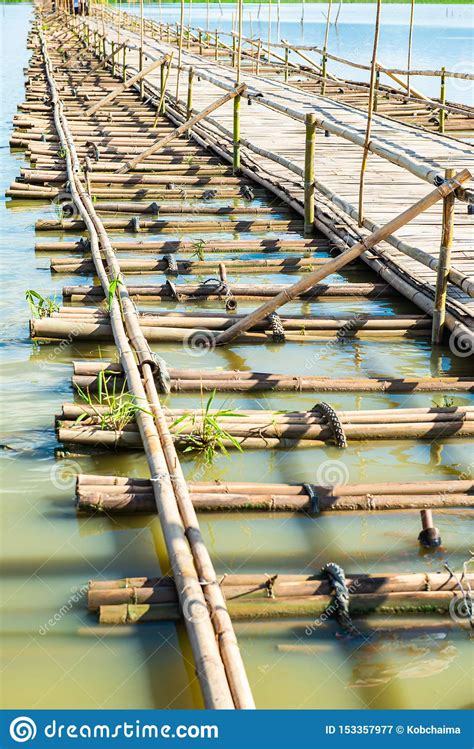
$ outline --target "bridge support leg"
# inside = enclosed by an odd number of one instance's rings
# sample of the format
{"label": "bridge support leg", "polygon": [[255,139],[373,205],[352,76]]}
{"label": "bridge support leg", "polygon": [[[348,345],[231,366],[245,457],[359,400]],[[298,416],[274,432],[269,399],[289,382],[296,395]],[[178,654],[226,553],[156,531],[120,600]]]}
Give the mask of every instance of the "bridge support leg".
{"label": "bridge support leg", "polygon": [[240,168],[241,164],[240,149],[240,120],[241,100],[241,96],[237,95],[234,99],[233,120],[233,169],[236,173]]}
{"label": "bridge support leg", "polygon": [[[454,213],[455,197],[453,192],[443,198],[442,234],[438,266],[437,271],[437,277],[433,312],[432,333],[432,343],[438,344],[442,339],[445,321],[445,314],[447,290],[448,279],[450,271],[451,252],[453,237]],[[454,176],[454,169],[446,169],[445,174],[447,180]]]}
{"label": "bridge support leg", "polygon": [[438,529],[434,525],[432,510],[423,510],[420,512],[422,527],[422,529],[418,537],[418,539],[423,546],[427,548],[435,548],[441,546],[441,537]]}
{"label": "bridge support leg", "polygon": [[315,187],[314,183],[315,177],[314,166],[315,152],[316,119],[315,114],[311,113],[306,115],[305,121],[306,129],[305,155],[304,186],[304,231],[305,235],[312,234],[314,230],[314,220],[315,216],[314,203]]}

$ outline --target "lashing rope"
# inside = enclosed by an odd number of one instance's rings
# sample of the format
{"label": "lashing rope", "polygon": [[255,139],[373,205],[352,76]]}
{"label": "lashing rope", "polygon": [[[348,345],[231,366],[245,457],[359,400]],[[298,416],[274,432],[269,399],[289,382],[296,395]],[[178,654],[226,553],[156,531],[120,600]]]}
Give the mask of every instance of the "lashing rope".
{"label": "lashing rope", "polygon": [[166,254],[162,257],[166,265],[165,269],[165,273],[168,273],[175,276],[179,275],[178,265],[175,256],[170,254]]}
{"label": "lashing rope", "polygon": [[358,632],[351,619],[349,611],[349,604],[350,596],[345,577],[345,573],[342,567],[331,562],[326,564],[322,567],[321,572],[327,574],[333,589],[335,598],[334,603],[329,606],[327,611],[330,615],[333,613],[332,608],[334,605],[335,609],[334,616],[346,632],[347,635],[353,635]]}
{"label": "lashing rope", "polygon": [[272,312],[266,317],[270,325],[272,333],[272,338],[274,343],[280,343],[285,342],[286,338],[284,328],[280,317],[276,312]]}
{"label": "lashing rope", "polygon": [[310,507],[309,509],[311,514],[320,514],[319,498],[314,485],[308,483],[304,483],[303,486],[304,489],[308,495],[310,503]]}
{"label": "lashing rope", "polygon": [[342,449],[347,448],[347,439],[341,422],[335,410],[326,402],[320,402],[314,406],[311,410],[316,413],[322,416],[325,421],[331,429],[336,446]]}

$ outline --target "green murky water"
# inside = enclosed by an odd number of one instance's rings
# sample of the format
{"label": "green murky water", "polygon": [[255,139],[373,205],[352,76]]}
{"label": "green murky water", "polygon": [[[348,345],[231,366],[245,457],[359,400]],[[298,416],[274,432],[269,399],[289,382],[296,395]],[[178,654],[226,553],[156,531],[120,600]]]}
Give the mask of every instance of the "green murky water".
{"label": "green murky water", "polygon": [[[86,611],[83,587],[88,579],[155,574],[168,569],[161,532],[156,519],[78,519],[73,506],[74,472],[147,476],[144,456],[133,452],[55,461],[54,417],[64,402],[71,402],[71,359],[114,357],[113,348],[81,343],[61,349],[31,343],[28,333],[28,310],[23,297],[27,287],[59,296],[63,285],[90,281],[86,276],[51,276],[46,255],[34,254],[34,220],[53,215],[48,203],[2,203],[2,356],[4,445],[1,514],[3,582],[1,596],[1,707],[50,708],[200,707],[200,696],[183,628],[172,625],[143,626],[105,634]],[[468,674],[472,656],[467,633],[455,628],[376,636],[349,641],[336,640],[332,627],[307,635],[304,621],[237,624],[236,628],[258,707],[323,708],[464,707],[469,703]],[[434,554],[421,553],[416,542],[420,522],[417,513],[308,517],[239,513],[201,516],[202,528],[218,572],[315,573],[328,561],[340,562],[347,572],[438,571],[446,559],[458,570],[472,547],[472,516],[437,512],[436,520],[443,536],[443,547]],[[217,460],[213,467],[202,470],[189,458],[183,463],[190,478],[285,482],[313,481],[320,466],[329,460],[353,482],[395,480],[446,479],[472,475],[472,446],[454,439],[435,445],[405,441],[354,443],[342,454],[334,448],[293,451],[250,451]],[[339,376],[467,375],[468,360],[454,357],[447,347],[433,352],[426,341],[354,341],[332,345],[234,346],[208,354],[204,360],[190,357],[181,346],[160,346],[160,352],[172,366],[237,368]],[[25,41],[31,9],[26,5],[0,7],[8,63],[1,72],[4,93],[1,143],[2,191],[16,177],[24,157],[9,151],[8,143],[15,106],[24,99],[22,70],[28,59]],[[337,408],[378,408],[389,405],[426,406],[443,398],[432,394],[404,396],[334,394],[326,398]],[[415,311],[405,301],[325,302],[292,306],[292,311],[336,313],[366,310],[395,313]],[[226,402],[241,408],[308,408],[319,399],[317,394],[228,397]],[[168,401],[174,406],[196,405],[196,396],[174,395]],[[375,280],[365,271],[343,275],[346,279]],[[258,280],[284,283],[292,277],[259,275]],[[471,399],[461,394],[454,403],[467,404]]]}

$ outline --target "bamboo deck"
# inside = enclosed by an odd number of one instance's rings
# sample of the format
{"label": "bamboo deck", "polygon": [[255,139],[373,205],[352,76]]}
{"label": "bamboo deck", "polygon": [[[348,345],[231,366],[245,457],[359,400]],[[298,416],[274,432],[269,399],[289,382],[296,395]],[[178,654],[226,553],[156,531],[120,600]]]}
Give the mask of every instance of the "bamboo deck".
{"label": "bamboo deck", "polygon": [[[217,579],[194,510],[264,510],[305,513],[410,510],[421,512],[422,534],[431,533],[439,543],[431,509],[464,512],[472,509],[472,480],[326,487],[306,484],[192,484],[185,481],[176,448],[189,443],[194,427],[176,429],[176,420],[188,414],[199,424],[203,412],[162,407],[158,393],[267,390],[322,392],[472,393],[472,377],[327,379],[275,373],[169,369],[148,344],[179,340],[189,345],[190,333],[224,331],[247,314],[234,314],[239,300],[273,297],[289,288],[273,282],[235,284],[226,277],[258,261],[262,273],[293,272],[303,275],[330,262],[333,238],[317,229],[306,239],[294,208],[302,205],[302,186],[288,170],[262,157],[244,172],[230,169],[224,157],[232,152],[227,138],[212,133],[213,123],[195,129],[218,142],[224,156],[191,139],[177,139],[142,166],[122,175],[116,168],[172,131],[181,109],[157,118],[157,130],[152,130],[156,109],[133,90],[123,91],[84,125],[87,110],[117,88],[117,78],[101,68],[82,89],[84,74],[94,69],[94,57],[58,19],[52,19],[53,28],[35,33],[26,100],[11,144],[25,148],[33,168],[24,169],[10,190],[10,196],[43,200],[71,191],[79,215],[38,221],[36,231],[71,233],[75,238],[39,241],[37,251],[70,253],[51,262],[52,272],[79,272],[102,285],[64,286],[63,293],[68,304],[31,320],[31,337],[47,340],[114,340],[120,363],[82,361],[74,363],[73,387],[87,391],[91,403],[65,404],[57,425],[58,440],[66,445],[145,450],[151,479],[78,476],[77,511],[117,513],[159,513],[175,583],[163,578],[107,581],[101,593],[92,582],[89,603],[104,625],[181,619],[189,604],[202,604],[198,617],[185,617],[206,707],[254,707],[230,617],[317,616],[325,611],[334,588],[332,578],[261,580],[261,576],[231,576],[229,588]],[[222,417],[227,429],[227,448],[323,447],[327,442],[345,449],[348,440],[406,439],[433,440],[467,439],[474,433],[474,407],[466,405],[347,411],[328,416],[328,405],[326,409],[284,411],[252,410]],[[269,317],[250,328],[244,339],[259,343],[293,344],[336,339],[341,330],[349,336],[369,335],[389,345],[393,337],[430,336],[430,316],[414,309],[407,315],[362,314],[354,327],[346,329],[354,315],[282,314],[283,338]],[[361,592],[351,600],[351,613],[444,613],[460,598],[459,586],[451,574],[365,576]],[[401,212],[402,206],[393,201],[391,186],[409,205],[427,193],[427,185],[407,171],[372,156],[367,182],[367,203],[377,224]],[[268,143],[296,165],[302,165],[303,131],[301,123],[255,104],[242,110],[242,131],[256,145]],[[465,144],[377,118],[373,134],[420,161],[434,142],[452,166],[472,167],[472,151]],[[244,73],[246,83],[304,113],[311,110],[362,133],[364,114],[338,103]],[[338,138],[320,134],[316,157],[317,177],[351,202],[359,149]],[[382,295],[400,295],[382,272],[383,283],[359,283],[342,275],[342,282],[306,287],[309,300],[316,296],[322,307],[340,296],[370,305]],[[107,421],[111,407],[97,399],[99,375],[103,373],[145,404],[122,428]],[[428,251],[438,228],[439,211],[434,209],[413,222],[403,236]],[[379,261],[409,275],[409,283],[432,287],[431,278],[420,279],[403,265],[394,249],[385,244],[365,254],[369,265]],[[465,326],[471,325],[472,299],[450,285],[450,312]],[[183,64],[190,62],[233,86],[233,71],[184,52]],[[220,88],[195,80],[194,103],[199,110],[220,96]],[[159,274],[160,284],[128,285],[125,275],[139,271]],[[232,109],[224,105],[211,119],[231,130]],[[291,205],[277,197],[270,206],[267,184],[283,187]],[[212,287],[198,279],[217,267],[219,278]],[[456,216],[457,246],[460,232],[468,229],[467,217]],[[147,53],[165,51],[167,46],[147,39]],[[138,310],[133,300],[158,304],[157,311]],[[83,172],[82,160],[90,159],[91,141],[98,160]],[[197,250],[193,236],[202,232],[212,238]],[[173,277],[185,271],[199,280],[175,283]],[[334,220],[328,200],[319,198],[318,208]],[[109,232],[121,229],[130,235],[123,240],[111,240]],[[233,253],[229,260],[213,260],[213,253]],[[164,310],[158,305],[164,300],[183,308]],[[455,264],[468,275],[457,248]],[[251,217],[256,193],[263,203]],[[238,586],[242,601],[230,601]],[[250,164],[250,152],[243,149],[243,162]],[[348,219],[343,230],[357,233]],[[201,308],[203,299],[212,305],[212,311]],[[121,282],[111,295],[112,280]],[[166,219],[156,218],[163,206]],[[357,275],[357,260],[349,269]]]}
{"label": "bamboo deck", "polygon": [[[303,169],[304,126],[287,115],[259,105],[245,106],[241,108],[242,159],[299,204],[303,203],[302,182],[287,168],[249,150],[245,145],[246,140],[258,148],[269,150]],[[448,136],[430,132],[375,114],[371,138],[441,175],[446,168],[467,168],[474,173],[474,150],[472,146]],[[243,68],[240,81],[278,106],[297,112],[302,116],[312,111],[328,122],[363,136],[366,128],[367,114],[346,103],[301,90],[289,84],[257,76]],[[369,158],[365,182],[366,217],[378,225],[383,224],[426,193],[426,183],[407,170],[372,154]],[[358,178],[362,149],[338,136],[325,137],[322,129],[317,130],[315,168],[316,179],[353,207],[353,215],[357,215],[358,193]],[[466,276],[470,285],[468,293],[449,283],[447,308],[474,336],[474,257],[472,249],[472,218],[465,203],[456,201],[452,265]],[[222,95],[222,89],[208,80],[211,76],[229,88],[235,84],[235,71],[219,62],[182,49],[182,66],[194,68],[193,105],[196,111],[202,110]],[[381,242],[374,253],[378,258],[364,258],[373,268],[382,267],[393,271],[414,289],[421,289],[432,299],[437,273],[402,253],[387,242]],[[441,239],[441,206],[436,206],[397,232],[398,239],[437,258]],[[359,230],[353,218],[338,210],[335,218],[333,204],[317,191],[316,206],[343,224],[353,238],[366,235],[365,229]],[[146,33],[144,50],[152,59],[160,53],[177,53],[176,46],[150,38]],[[213,113],[211,121],[232,133],[233,104],[226,104]],[[231,154],[229,142],[218,129],[210,125],[209,129],[220,148]],[[176,69],[172,66],[167,87],[172,95],[176,89]],[[180,99],[186,99],[187,72],[182,72],[180,84]],[[106,35],[110,40],[117,39],[117,30],[106,20]],[[138,35],[128,28],[126,34],[133,44],[138,44]],[[158,73],[152,73],[148,79],[159,88]],[[130,65],[137,65],[137,56],[130,52]],[[99,23],[92,19],[85,19],[92,27],[99,28]]]}

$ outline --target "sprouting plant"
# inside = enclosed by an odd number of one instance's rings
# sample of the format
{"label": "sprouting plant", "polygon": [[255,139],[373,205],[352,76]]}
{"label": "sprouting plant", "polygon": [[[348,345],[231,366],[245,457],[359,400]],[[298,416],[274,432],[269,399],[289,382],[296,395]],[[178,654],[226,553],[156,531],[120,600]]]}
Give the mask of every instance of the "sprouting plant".
{"label": "sprouting plant", "polygon": [[66,153],[67,153],[65,148],[61,146],[58,150],[58,156],[62,159],[64,159],[66,157]]}
{"label": "sprouting plant", "polygon": [[436,399],[432,399],[432,403],[434,407],[441,408],[448,408],[453,406],[454,404],[454,398],[449,396],[444,395],[440,404]]}
{"label": "sprouting plant", "polygon": [[[121,431],[128,424],[135,419],[136,414],[140,412],[153,415],[137,403],[134,396],[126,391],[126,382],[117,393],[117,381],[115,377],[106,378],[106,372],[102,371],[98,374],[97,397],[93,399],[89,391],[76,386],[77,392],[80,398],[89,408],[97,419],[101,430]],[[89,418],[91,414],[84,412],[77,417],[76,423],[79,423],[85,419]],[[113,383],[111,389],[108,385],[111,378]]]}
{"label": "sprouting plant", "polygon": [[55,298],[48,297],[44,297],[40,294],[32,289],[28,289],[25,293],[25,298],[30,308],[33,317],[42,318],[51,316],[53,312],[58,312],[60,308]]}
{"label": "sprouting plant", "polygon": [[[107,299],[107,306],[110,312],[112,304],[113,299],[117,294],[118,289],[120,285],[123,285],[123,282],[119,276],[112,278],[109,284],[108,294]],[[119,296],[119,303],[121,303]]]}
{"label": "sprouting plant", "polygon": [[188,155],[184,160],[186,164],[191,165],[192,165],[194,161],[194,157],[192,155]]}
{"label": "sprouting plant", "polygon": [[[173,422],[172,428],[179,427],[174,433],[181,436],[181,441],[185,444],[183,452],[193,452],[204,457],[206,464],[211,465],[219,452],[229,457],[225,442],[229,442],[242,453],[242,448],[238,440],[219,424],[221,419],[227,417],[243,418],[244,415],[230,409],[221,408],[211,413],[216,392],[215,389],[208,399],[206,404],[201,406],[201,415],[185,413]],[[190,434],[181,434],[190,425],[191,429]]]}
{"label": "sprouting plant", "polygon": [[200,261],[204,261],[204,250],[206,246],[206,242],[202,238],[193,242],[192,245],[194,251],[190,257],[196,256]]}

